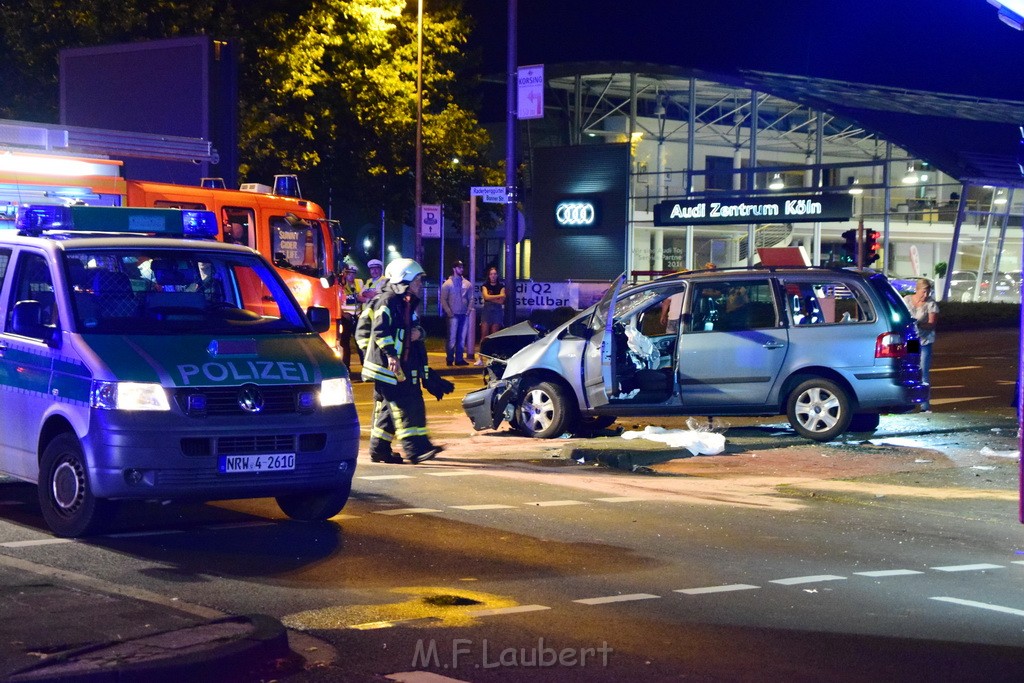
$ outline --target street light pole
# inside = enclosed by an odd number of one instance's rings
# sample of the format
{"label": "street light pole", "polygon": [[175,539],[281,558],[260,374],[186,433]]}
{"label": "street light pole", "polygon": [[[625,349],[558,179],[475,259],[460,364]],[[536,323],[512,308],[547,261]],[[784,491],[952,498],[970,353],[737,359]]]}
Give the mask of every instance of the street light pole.
{"label": "street light pole", "polygon": [[515,323],[516,283],[516,251],[518,232],[516,185],[516,165],[517,77],[517,0],[509,0],[508,9],[507,86],[506,155],[506,187],[508,191],[508,201],[505,212],[505,285],[507,294],[505,304],[505,325],[509,326]]}
{"label": "street light pole", "polygon": [[415,246],[415,261],[422,263],[423,257],[423,244],[421,232],[422,214],[422,104],[423,36],[423,0],[418,0],[417,25],[417,88],[416,92],[417,106],[415,152],[415,214],[414,218]]}

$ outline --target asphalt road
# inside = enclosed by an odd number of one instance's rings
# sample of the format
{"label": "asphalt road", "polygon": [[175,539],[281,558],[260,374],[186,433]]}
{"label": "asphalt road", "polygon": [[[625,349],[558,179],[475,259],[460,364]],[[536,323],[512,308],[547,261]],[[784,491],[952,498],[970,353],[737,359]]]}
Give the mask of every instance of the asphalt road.
{"label": "asphalt road", "polygon": [[[739,420],[725,431],[729,448],[720,456],[686,458],[627,473],[576,461],[574,455],[593,448],[624,448],[616,436],[536,442],[500,432],[472,435],[454,397],[430,405],[433,434],[451,447],[442,458],[420,466],[360,463],[353,499],[340,516],[314,526],[287,521],[268,499],[185,506],[139,505],[126,510],[119,532],[83,541],[56,540],[43,528],[31,485],[0,484],[0,553],[44,567],[68,570],[102,582],[235,614],[266,613],[317,639],[324,663],[291,677],[295,681],[363,681],[404,672],[422,672],[399,680],[425,680],[422,671],[463,681],[518,680],[1019,680],[1024,664],[1024,540],[1017,516],[1016,424],[1008,405],[1015,369],[1016,334],[943,335],[936,359],[935,415],[884,419],[878,438],[820,445],[796,439],[779,420]],[[469,375],[457,377],[458,397],[480,380]],[[368,414],[369,386],[356,385],[360,409]]]}

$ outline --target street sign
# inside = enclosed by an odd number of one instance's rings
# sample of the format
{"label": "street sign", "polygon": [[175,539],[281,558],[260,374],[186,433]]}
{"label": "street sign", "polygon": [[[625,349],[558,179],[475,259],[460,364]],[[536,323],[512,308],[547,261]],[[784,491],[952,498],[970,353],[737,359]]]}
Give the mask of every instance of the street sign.
{"label": "street sign", "polygon": [[437,238],[441,237],[442,224],[441,221],[441,205],[421,205],[420,228],[420,233],[421,237]]}
{"label": "street sign", "polygon": [[517,105],[517,119],[522,120],[543,118],[544,100],[544,66],[540,65],[520,66],[517,71],[518,76]]}
{"label": "street sign", "polygon": [[507,188],[503,186],[475,186],[471,188],[471,196],[476,197],[482,197],[483,203],[489,203],[508,204],[508,195]]}

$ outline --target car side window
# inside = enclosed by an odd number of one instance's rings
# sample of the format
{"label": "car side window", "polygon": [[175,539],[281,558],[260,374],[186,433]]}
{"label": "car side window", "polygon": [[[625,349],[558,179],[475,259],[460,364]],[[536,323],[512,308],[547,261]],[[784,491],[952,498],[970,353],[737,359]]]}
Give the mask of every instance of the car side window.
{"label": "car side window", "polygon": [[776,327],[778,319],[771,283],[767,280],[700,282],[694,286],[690,304],[690,314],[685,332],[736,331]]}
{"label": "car side window", "polygon": [[[39,323],[46,326],[55,325],[58,319],[57,305],[51,276],[46,258],[41,254],[23,253],[18,261],[5,321],[5,331],[13,332],[14,304],[24,301],[37,301],[40,306],[40,314]],[[6,270],[6,262],[3,269]]]}
{"label": "car side window", "polygon": [[874,317],[873,310],[865,293],[842,282],[834,280],[787,282],[783,286],[789,323],[797,326],[841,324],[873,321]]}

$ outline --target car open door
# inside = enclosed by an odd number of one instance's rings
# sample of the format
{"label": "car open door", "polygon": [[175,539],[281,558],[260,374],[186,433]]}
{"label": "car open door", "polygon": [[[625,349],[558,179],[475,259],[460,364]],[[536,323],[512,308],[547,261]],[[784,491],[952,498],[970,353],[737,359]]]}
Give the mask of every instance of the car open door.
{"label": "car open door", "polygon": [[585,398],[589,409],[607,404],[610,398],[617,390],[617,380],[615,376],[615,340],[613,332],[615,303],[626,277],[624,272],[615,279],[602,299],[596,306],[589,326],[591,335],[587,342],[582,361],[581,373],[584,381]]}

